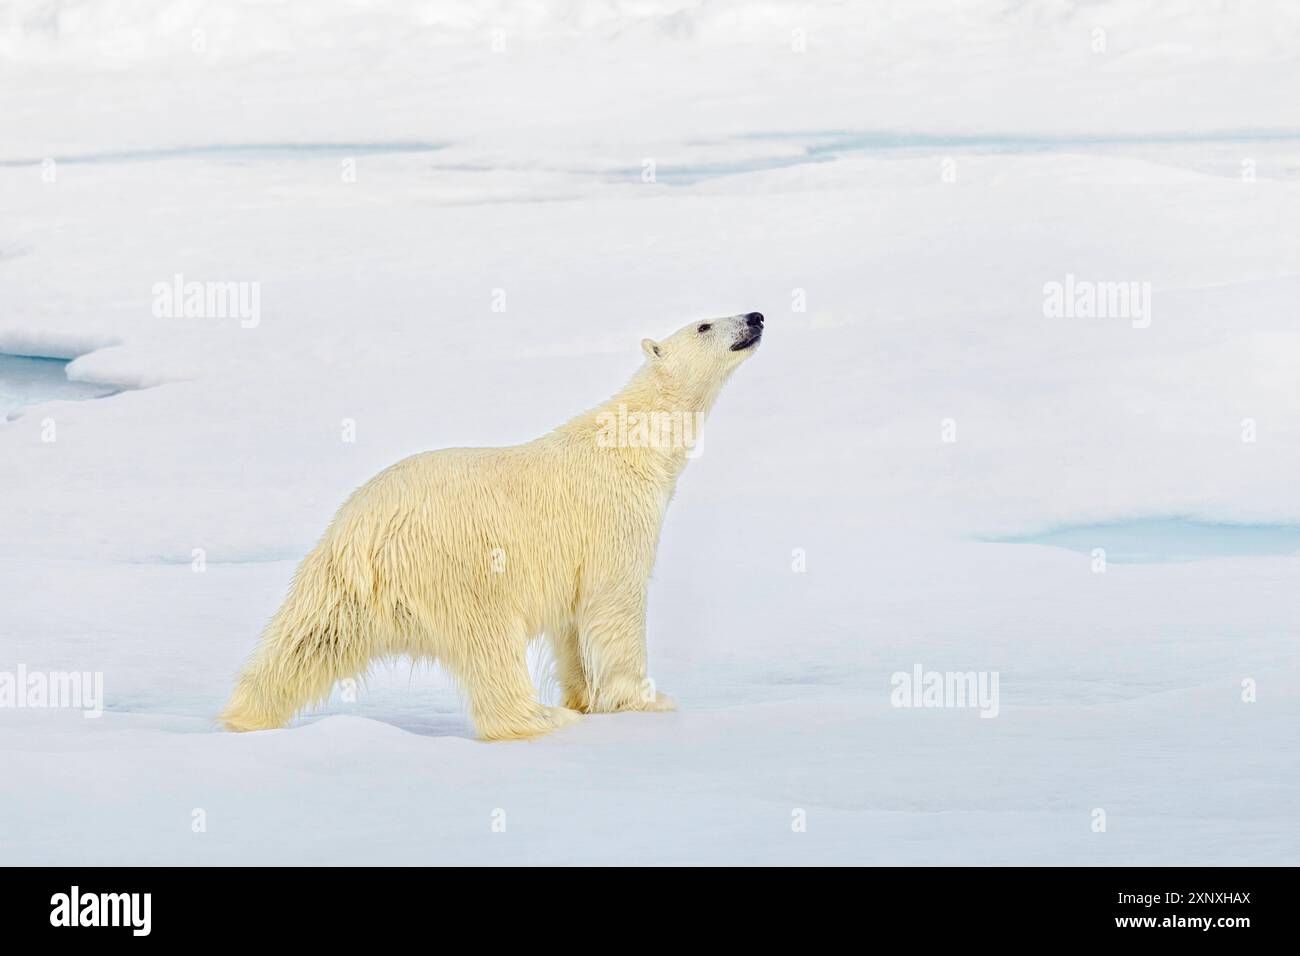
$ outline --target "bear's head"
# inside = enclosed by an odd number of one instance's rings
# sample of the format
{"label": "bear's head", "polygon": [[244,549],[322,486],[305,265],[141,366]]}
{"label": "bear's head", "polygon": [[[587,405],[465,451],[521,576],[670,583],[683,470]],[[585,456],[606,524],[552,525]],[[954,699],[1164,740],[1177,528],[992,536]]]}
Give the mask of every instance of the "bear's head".
{"label": "bear's head", "polygon": [[671,383],[688,401],[699,398],[709,403],[733,371],[755,351],[762,338],[764,318],[759,312],[743,314],[691,323],[661,341],[644,339],[641,344],[648,361],[658,376]]}

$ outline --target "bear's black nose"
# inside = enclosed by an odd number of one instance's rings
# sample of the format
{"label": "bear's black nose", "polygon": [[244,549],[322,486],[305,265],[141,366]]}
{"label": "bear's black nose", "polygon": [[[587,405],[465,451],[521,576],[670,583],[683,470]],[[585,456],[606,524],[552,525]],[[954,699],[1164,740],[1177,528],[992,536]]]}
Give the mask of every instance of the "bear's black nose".
{"label": "bear's black nose", "polygon": [[756,312],[751,312],[745,316],[747,324],[751,328],[762,328],[764,320],[763,314]]}

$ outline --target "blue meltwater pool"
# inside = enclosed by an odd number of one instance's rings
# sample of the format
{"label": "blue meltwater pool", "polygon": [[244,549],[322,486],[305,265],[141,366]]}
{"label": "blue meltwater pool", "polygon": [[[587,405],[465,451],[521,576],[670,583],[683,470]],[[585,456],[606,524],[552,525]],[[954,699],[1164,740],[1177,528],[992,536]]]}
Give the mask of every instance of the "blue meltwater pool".
{"label": "blue meltwater pool", "polygon": [[1175,562],[1224,557],[1285,555],[1300,552],[1300,525],[1278,524],[1234,524],[1210,522],[1178,517],[1164,517],[1064,527],[1026,535],[982,539],[990,542],[1050,545],[1084,553],[1103,548],[1108,562],[1125,563]]}
{"label": "blue meltwater pool", "polygon": [[67,360],[19,356],[0,353],[0,423],[23,406],[51,400],[75,400],[95,398],[113,394],[116,390],[111,387],[71,381],[66,377]]}

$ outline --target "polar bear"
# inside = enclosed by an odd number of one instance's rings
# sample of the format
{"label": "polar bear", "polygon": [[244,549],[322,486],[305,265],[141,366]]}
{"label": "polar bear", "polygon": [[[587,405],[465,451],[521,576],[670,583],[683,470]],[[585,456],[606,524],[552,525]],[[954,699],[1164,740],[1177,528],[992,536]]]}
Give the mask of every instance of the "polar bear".
{"label": "polar bear", "polygon": [[[481,739],[531,738],[570,723],[581,713],[672,710],[676,705],[646,680],[646,590],[665,512],[705,416],[728,378],[762,340],[763,315],[749,313],[689,324],[661,342],[642,340],[645,362],[621,393],[533,442],[513,447],[447,449],[413,455],[377,475],[345,501],[319,543],[298,566],[288,597],[267,626],[220,719],[232,731],[281,727],[302,707],[324,700],[337,680],[362,675],[373,659],[399,655],[439,662],[453,674],[467,696],[470,716]],[[564,706],[541,705],[526,666],[527,645],[544,634],[551,643]]]}

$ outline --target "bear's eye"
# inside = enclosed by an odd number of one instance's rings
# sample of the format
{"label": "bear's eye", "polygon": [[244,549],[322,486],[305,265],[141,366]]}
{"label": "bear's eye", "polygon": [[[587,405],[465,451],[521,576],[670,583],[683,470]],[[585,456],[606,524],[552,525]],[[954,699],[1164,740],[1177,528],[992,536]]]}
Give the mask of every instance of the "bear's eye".
{"label": "bear's eye", "polygon": [[711,329],[711,324],[705,323],[707,324],[702,324],[697,328],[698,333],[705,333]]}

